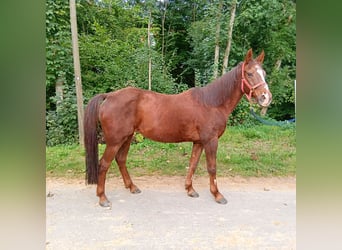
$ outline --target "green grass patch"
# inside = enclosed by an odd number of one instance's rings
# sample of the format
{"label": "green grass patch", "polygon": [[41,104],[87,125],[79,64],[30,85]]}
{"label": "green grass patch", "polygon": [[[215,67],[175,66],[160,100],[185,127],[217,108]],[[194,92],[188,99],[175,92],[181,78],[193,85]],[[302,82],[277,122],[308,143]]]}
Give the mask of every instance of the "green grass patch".
{"label": "green grass patch", "polygon": [[[220,138],[217,156],[217,176],[278,176],[295,175],[296,171],[296,133],[295,126],[280,127],[260,125],[251,128],[237,127],[228,127],[224,135]],[[174,144],[166,143],[159,143],[144,138],[140,143],[132,144],[129,152],[127,165],[132,176],[153,175],[185,175],[191,153],[192,143],[187,142]],[[84,149],[77,145],[69,146],[46,147],[46,166],[47,176],[60,177],[84,177],[85,171]],[[198,168],[195,175],[207,175],[205,156],[203,152]],[[108,174],[118,176],[119,172],[114,160]],[[99,145],[99,154],[102,155],[105,145]]]}
{"label": "green grass patch", "polygon": [[84,149],[77,145],[61,145],[57,146],[51,147],[46,147],[46,166],[47,176],[55,176],[60,177],[64,176],[71,177],[77,177],[85,174],[85,154]]}

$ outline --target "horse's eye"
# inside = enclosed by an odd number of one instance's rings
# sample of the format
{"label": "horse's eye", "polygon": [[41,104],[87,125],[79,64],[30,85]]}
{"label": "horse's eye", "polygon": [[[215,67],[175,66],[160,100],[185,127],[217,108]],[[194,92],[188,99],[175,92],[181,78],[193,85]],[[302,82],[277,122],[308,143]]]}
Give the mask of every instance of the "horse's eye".
{"label": "horse's eye", "polygon": [[251,73],[247,72],[247,76],[250,77],[254,76],[253,75],[253,73]]}

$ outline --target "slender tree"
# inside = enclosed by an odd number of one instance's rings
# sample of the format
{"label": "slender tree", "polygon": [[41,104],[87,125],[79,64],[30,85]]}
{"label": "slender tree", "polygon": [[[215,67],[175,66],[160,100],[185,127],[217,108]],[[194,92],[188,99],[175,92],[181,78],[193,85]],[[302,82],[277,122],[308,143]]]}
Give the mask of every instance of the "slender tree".
{"label": "slender tree", "polygon": [[216,15],[217,17],[216,31],[215,40],[215,46],[214,65],[214,70],[213,75],[214,79],[216,79],[218,75],[219,56],[220,44],[219,45],[220,39],[220,33],[221,23],[221,19],[223,4],[223,0],[220,0]]}
{"label": "slender tree", "polygon": [[162,20],[162,57],[164,61],[165,51],[165,23],[167,8],[168,4],[168,0],[165,0],[161,1],[163,8],[162,6],[163,11]]}
{"label": "slender tree", "polygon": [[237,5],[237,1],[235,0],[233,0],[231,7],[230,18],[228,30],[228,35],[227,44],[224,56],[223,63],[222,71],[222,75],[226,72],[228,65],[228,61],[231,48],[232,36],[234,23],[236,10]]}
{"label": "slender tree", "polygon": [[151,44],[151,28],[152,16],[152,12],[150,9],[149,13],[148,26],[148,55],[149,59],[148,64],[148,89],[151,90],[152,88],[152,61]]}
{"label": "slender tree", "polygon": [[77,24],[76,11],[76,7],[75,0],[70,0],[70,20],[71,24],[72,42],[73,51],[74,69],[75,76],[76,94],[77,102],[78,120],[79,140],[79,144],[82,145],[84,144],[84,138],[83,119],[84,115],[83,100],[82,86],[81,77],[80,60],[79,56],[78,37]]}

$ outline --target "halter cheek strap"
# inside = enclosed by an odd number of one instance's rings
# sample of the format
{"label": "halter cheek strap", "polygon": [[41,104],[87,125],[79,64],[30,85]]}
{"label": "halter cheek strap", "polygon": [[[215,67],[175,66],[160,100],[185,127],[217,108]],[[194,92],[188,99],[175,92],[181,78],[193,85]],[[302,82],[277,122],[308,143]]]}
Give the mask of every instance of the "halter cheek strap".
{"label": "halter cheek strap", "polygon": [[[262,82],[261,82],[253,86],[251,86],[245,78],[244,75],[244,73],[245,61],[242,65],[242,76],[241,89],[242,91],[246,96],[249,101],[251,100],[252,94],[255,89],[264,84],[266,83]],[[245,91],[245,86],[249,89],[249,93],[247,94]]]}

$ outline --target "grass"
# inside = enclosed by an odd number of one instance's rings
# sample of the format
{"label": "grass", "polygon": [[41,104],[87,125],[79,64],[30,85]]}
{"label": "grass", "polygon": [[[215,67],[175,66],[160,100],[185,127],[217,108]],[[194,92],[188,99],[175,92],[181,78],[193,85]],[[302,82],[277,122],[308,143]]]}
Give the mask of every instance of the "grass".
{"label": "grass", "polygon": [[[251,128],[237,127],[228,127],[226,131],[219,141],[219,145],[217,155],[217,176],[282,176],[295,175],[296,171],[296,133],[295,126],[281,127],[259,125]],[[127,165],[132,176],[153,175],[186,175],[192,144],[188,142],[175,144],[164,143],[160,143],[145,139],[139,143],[132,144],[129,152]],[[61,145],[63,146],[46,147],[46,164],[47,176],[54,177],[67,177],[84,178],[85,173],[84,156],[85,156],[84,149],[76,145]],[[204,152],[196,171],[196,175],[206,176],[207,174]],[[114,160],[108,174],[118,176],[119,172]],[[99,150],[101,155],[106,145],[100,145]]]}

